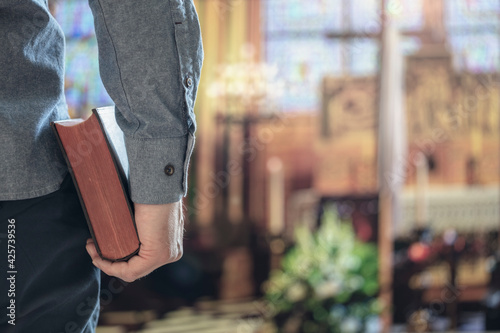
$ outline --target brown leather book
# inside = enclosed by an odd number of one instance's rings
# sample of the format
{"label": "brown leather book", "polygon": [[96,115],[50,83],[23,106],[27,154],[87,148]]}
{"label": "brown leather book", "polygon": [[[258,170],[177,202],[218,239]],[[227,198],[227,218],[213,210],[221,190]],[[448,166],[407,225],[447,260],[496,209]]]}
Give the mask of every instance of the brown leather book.
{"label": "brown leather book", "polygon": [[74,119],[52,122],[51,125],[55,132],[64,155],[80,199],[81,204],[87,220],[88,225],[98,253],[104,259],[115,261],[125,261],[139,252],[140,243],[134,218],[132,203],[128,194],[127,178],[128,170],[128,163],[122,131],[116,123],[114,112],[114,107],[92,109],[92,115],[87,119]]}

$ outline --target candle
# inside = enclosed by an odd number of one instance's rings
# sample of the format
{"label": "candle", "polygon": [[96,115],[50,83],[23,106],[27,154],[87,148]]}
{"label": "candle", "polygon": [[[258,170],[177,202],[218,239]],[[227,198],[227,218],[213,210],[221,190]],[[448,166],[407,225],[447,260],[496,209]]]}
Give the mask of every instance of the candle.
{"label": "candle", "polygon": [[273,235],[281,235],[284,229],[284,209],[285,211],[284,177],[283,164],[280,158],[272,157],[267,161],[267,168],[269,175],[268,187],[269,201],[269,232]]}
{"label": "candle", "polygon": [[416,220],[417,228],[422,228],[428,222],[428,206],[427,189],[429,180],[428,177],[428,162],[427,158],[424,154],[420,152],[416,160],[417,177],[416,192],[416,202],[415,206],[416,212],[415,218]]}

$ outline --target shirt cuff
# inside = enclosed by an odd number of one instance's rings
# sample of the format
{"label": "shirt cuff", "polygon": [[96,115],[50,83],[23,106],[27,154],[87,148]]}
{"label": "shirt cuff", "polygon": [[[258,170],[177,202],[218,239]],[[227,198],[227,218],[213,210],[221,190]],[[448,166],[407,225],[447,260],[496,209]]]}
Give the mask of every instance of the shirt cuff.
{"label": "shirt cuff", "polygon": [[150,204],[164,204],[180,201],[187,193],[187,185],[189,162],[194,145],[195,138],[193,134],[188,133],[187,136],[170,138],[156,139],[138,139],[125,136],[125,142],[129,163],[129,191],[131,199],[134,203]]}

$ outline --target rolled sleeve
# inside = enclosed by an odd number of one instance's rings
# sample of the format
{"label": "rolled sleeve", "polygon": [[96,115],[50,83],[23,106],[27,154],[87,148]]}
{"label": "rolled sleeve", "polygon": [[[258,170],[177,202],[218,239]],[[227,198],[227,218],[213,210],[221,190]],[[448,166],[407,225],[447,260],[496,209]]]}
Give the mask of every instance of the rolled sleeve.
{"label": "rolled sleeve", "polygon": [[[115,103],[116,119],[119,126],[123,130],[129,163],[129,184],[132,201],[137,203],[158,204],[179,201],[187,192],[187,180],[189,161],[193,150],[196,126],[194,108],[203,59],[203,50],[199,23],[193,0],[123,0],[119,1],[103,0],[88,0],[94,16],[99,52],[99,65],[102,80],[107,91]],[[172,166],[166,171],[166,166]]]}

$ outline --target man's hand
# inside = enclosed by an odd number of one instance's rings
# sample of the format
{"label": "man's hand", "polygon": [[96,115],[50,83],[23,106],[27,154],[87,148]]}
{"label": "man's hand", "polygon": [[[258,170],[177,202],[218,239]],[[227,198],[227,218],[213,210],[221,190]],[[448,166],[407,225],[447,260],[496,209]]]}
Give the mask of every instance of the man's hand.
{"label": "man's hand", "polygon": [[138,233],[141,245],[138,255],[132,257],[126,262],[113,262],[105,260],[99,257],[92,239],[87,240],[86,248],[93,261],[93,264],[108,275],[117,277],[127,282],[131,282],[150,273],[157,268],[169,263],[175,262],[181,258],[183,253],[183,238],[184,224],[182,210],[182,200],[174,203],[158,205],[134,204],[135,210],[135,219]]}

